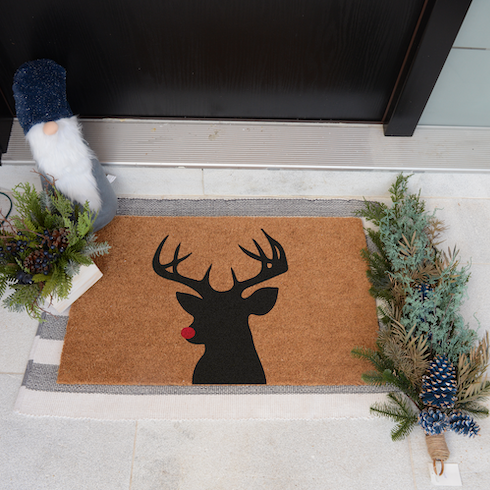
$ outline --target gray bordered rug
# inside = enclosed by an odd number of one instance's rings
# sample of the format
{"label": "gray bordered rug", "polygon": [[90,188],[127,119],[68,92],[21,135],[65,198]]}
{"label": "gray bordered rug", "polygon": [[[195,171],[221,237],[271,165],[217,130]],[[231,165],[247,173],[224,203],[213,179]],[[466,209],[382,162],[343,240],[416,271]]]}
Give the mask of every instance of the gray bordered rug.
{"label": "gray bordered rug", "polygon": [[[363,418],[369,417],[369,405],[382,399],[387,390],[368,386],[150,386],[104,385],[60,385],[56,382],[63,343],[68,317],[47,315],[38,329],[15,408],[17,412],[29,415],[119,420],[124,419],[168,419],[172,420],[197,419],[274,419]],[[356,200],[266,199],[181,199],[165,200],[143,199],[119,199],[118,215],[155,216],[223,216],[352,217],[363,205],[363,201]]]}

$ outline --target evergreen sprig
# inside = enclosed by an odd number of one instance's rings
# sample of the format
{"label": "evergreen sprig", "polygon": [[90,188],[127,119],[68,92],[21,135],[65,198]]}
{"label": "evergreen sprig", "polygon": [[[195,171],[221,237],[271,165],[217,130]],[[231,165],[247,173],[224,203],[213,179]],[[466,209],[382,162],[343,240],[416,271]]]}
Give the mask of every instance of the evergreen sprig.
{"label": "evergreen sprig", "polygon": [[388,399],[388,402],[382,403],[376,403],[371,407],[371,411],[374,415],[387,417],[396,423],[395,427],[391,431],[391,436],[393,441],[400,440],[409,435],[418,422],[418,414],[411,405],[410,402],[399,393],[392,392],[387,395]]}
{"label": "evergreen sprig", "polygon": [[[399,174],[390,189],[391,205],[365,201],[364,206],[358,213],[374,226],[365,229],[375,249],[363,249],[361,254],[368,267],[367,276],[371,284],[370,292],[377,300],[379,317],[381,325],[374,349],[356,347],[351,353],[356,357],[368,360],[375,369],[362,374],[363,382],[377,386],[389,385],[397,390],[388,394],[388,403],[372,405],[372,413],[389,417],[397,423],[392,432],[393,441],[405,437],[417,423],[423,422],[424,430],[430,430],[430,417],[418,417],[417,413],[430,413],[431,402],[438,399],[437,389],[446,389],[445,384],[435,378],[427,382],[432,394],[420,396],[424,389],[422,381],[433,373],[436,358],[449,370],[454,368],[457,374],[457,395],[442,408],[442,416],[452,416],[457,422],[446,425],[463,434],[476,434],[479,429],[470,416],[487,416],[490,411],[481,403],[490,396],[490,383],[485,376],[489,361],[489,348],[488,335],[475,346],[476,334],[463,320],[460,308],[467,295],[467,283],[470,277],[469,266],[462,267],[459,262],[457,249],[443,251],[439,249],[441,235],[445,228],[442,222],[426,211],[425,204],[418,194],[408,194],[408,176]],[[471,426],[471,431],[461,429]]]}
{"label": "evergreen sprig", "polygon": [[57,190],[53,181],[46,190],[38,192],[28,183],[20,184],[14,188],[12,193],[16,203],[17,215],[3,221],[0,231],[0,298],[10,291],[10,293],[3,301],[4,306],[11,311],[25,311],[33,318],[40,319],[45,301],[66,298],[71,290],[73,277],[79,272],[81,265],[92,265],[92,257],[108,253],[110,247],[106,242],[98,243],[92,229],[96,217],[90,209],[87,201],[83,206],[73,203]]}

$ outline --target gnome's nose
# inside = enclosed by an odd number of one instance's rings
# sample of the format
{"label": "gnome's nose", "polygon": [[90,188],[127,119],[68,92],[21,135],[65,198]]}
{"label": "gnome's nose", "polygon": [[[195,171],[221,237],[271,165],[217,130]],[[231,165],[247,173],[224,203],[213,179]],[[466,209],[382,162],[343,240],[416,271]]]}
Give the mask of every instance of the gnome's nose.
{"label": "gnome's nose", "polygon": [[52,135],[56,133],[58,130],[58,124],[54,121],[49,121],[44,124],[43,130],[44,134],[48,135]]}

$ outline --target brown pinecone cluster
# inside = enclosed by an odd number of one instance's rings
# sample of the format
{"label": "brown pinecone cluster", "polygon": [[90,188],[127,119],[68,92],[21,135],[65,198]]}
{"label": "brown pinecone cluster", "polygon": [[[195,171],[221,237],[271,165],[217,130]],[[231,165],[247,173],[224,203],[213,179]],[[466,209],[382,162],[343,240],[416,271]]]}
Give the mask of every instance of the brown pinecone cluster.
{"label": "brown pinecone cluster", "polygon": [[51,270],[53,265],[59,257],[65,250],[68,244],[68,231],[64,228],[44,231],[44,235],[41,241],[42,249],[37,249],[31,252],[24,260],[23,266],[28,269],[31,274],[41,274],[48,275]]}
{"label": "brown pinecone cluster", "polygon": [[46,276],[50,272],[52,265],[48,252],[43,250],[37,249],[29,254],[24,260],[23,264],[25,268],[29,270],[31,274],[40,274],[44,273]]}
{"label": "brown pinecone cluster", "polygon": [[43,240],[42,238],[42,245],[47,248],[53,250],[57,249],[62,253],[66,247],[68,243],[68,232],[65,228],[61,228],[50,231],[45,229]]}

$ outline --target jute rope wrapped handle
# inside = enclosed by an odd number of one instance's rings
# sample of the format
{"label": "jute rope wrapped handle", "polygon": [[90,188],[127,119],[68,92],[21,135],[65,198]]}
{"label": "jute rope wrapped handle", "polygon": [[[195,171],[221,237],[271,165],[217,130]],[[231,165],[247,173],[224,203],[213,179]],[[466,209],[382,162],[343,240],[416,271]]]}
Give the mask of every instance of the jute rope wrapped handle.
{"label": "jute rope wrapped handle", "polygon": [[441,470],[439,476],[443,475],[444,469],[444,463],[449,457],[450,453],[447,446],[445,439],[444,433],[440,434],[434,435],[426,435],[426,442],[428,450],[430,456],[433,461],[434,472],[437,474],[436,461],[441,461]]}

